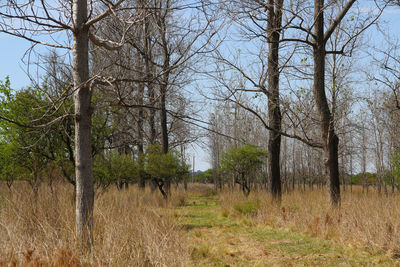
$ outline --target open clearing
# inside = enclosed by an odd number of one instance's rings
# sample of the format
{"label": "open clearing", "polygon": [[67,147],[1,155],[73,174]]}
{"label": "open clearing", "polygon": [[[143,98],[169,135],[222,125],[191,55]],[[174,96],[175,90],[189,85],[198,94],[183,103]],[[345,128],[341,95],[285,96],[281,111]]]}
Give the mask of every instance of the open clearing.
{"label": "open clearing", "polygon": [[400,266],[400,261],[393,259],[382,252],[369,252],[351,247],[346,247],[333,241],[312,237],[308,235],[291,231],[287,229],[276,229],[266,225],[255,224],[252,220],[251,215],[237,213],[231,214],[220,207],[218,200],[215,196],[197,196],[190,196],[185,204],[173,210],[175,218],[186,234],[187,241],[190,247],[192,261],[194,266],[323,266]]}
{"label": "open clearing", "polygon": [[266,191],[254,191],[247,198],[240,192],[227,190],[220,192],[213,190],[212,186],[198,184],[189,187],[188,191],[174,189],[167,203],[158,192],[142,191],[133,186],[126,190],[119,190],[115,187],[96,195],[94,246],[90,253],[83,252],[74,232],[73,192],[71,187],[60,184],[54,186],[53,191],[47,186],[40,186],[37,198],[27,184],[18,183],[10,190],[2,186],[0,193],[0,266],[172,266],[372,266],[400,266],[398,247],[399,241],[399,221],[398,196],[384,197],[371,192],[367,195],[358,195],[358,191],[344,194],[340,210],[330,210],[323,190],[301,192],[297,191],[286,194],[280,206],[272,203]]}

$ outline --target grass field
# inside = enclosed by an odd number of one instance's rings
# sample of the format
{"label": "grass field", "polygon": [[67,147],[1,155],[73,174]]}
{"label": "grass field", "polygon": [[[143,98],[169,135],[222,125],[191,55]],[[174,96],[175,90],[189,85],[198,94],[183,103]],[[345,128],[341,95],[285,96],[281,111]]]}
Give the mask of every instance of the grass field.
{"label": "grass field", "polygon": [[326,266],[400,266],[397,252],[400,217],[397,206],[398,196],[385,197],[372,193],[366,196],[357,191],[352,194],[344,194],[341,210],[331,210],[324,191],[295,192],[284,196],[281,206],[272,205],[266,192],[252,193],[248,199],[239,192],[216,193],[211,187],[194,184],[186,194],[183,190],[173,191],[173,196],[167,204],[158,193],[142,192],[133,187],[120,191],[114,188],[97,193],[95,209],[95,244],[91,252],[81,252],[74,237],[74,210],[71,188],[58,184],[52,189],[46,186],[41,187],[36,198],[26,185],[15,185],[11,192],[3,185],[0,190],[0,266]]}
{"label": "grass field", "polygon": [[296,232],[286,228],[279,228],[273,227],[268,224],[257,223],[257,213],[251,203],[235,204],[234,211],[227,211],[221,207],[217,196],[190,196],[186,205],[175,209],[175,215],[187,238],[190,245],[192,264],[199,266],[323,266],[397,266],[400,262],[387,255],[382,251],[368,251],[352,246],[346,246],[334,241],[312,236],[308,234]]}

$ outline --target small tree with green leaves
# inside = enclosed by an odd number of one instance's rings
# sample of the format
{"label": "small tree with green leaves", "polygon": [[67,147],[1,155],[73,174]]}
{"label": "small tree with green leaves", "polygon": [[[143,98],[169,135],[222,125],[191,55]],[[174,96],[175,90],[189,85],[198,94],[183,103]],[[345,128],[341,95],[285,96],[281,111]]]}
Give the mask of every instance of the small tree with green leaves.
{"label": "small tree with green leaves", "polygon": [[45,97],[40,91],[33,88],[28,88],[17,91],[11,89],[9,80],[7,77],[4,82],[0,82],[0,137],[2,141],[2,148],[0,151],[4,163],[8,162],[10,164],[3,164],[3,173],[8,180],[18,178],[27,180],[36,194],[41,180],[41,175],[50,159],[51,156],[57,153],[54,149],[58,142],[53,138],[54,134],[53,128],[37,127],[25,127],[35,121],[39,124],[46,124],[48,118],[46,113],[48,104],[45,99]]}
{"label": "small tree with green leaves", "polygon": [[158,187],[164,198],[167,198],[170,193],[164,189],[164,185],[167,180],[179,182],[189,173],[189,166],[181,159],[182,155],[178,151],[174,150],[169,150],[167,154],[163,153],[161,146],[157,145],[153,145],[148,147],[145,155],[144,166],[145,171],[147,175]]}
{"label": "small tree with green leaves", "polygon": [[222,156],[220,162],[222,172],[227,173],[233,174],[235,178],[235,183],[239,184],[244,194],[248,196],[250,192],[250,177],[265,164],[267,155],[267,151],[264,150],[254,145],[250,144],[246,144],[240,147],[230,147]]}
{"label": "small tree with green leaves", "polygon": [[28,175],[26,170],[19,164],[17,159],[19,158],[17,147],[16,149],[15,143],[11,143],[3,141],[0,141],[0,180],[5,182],[10,190],[14,181]]}
{"label": "small tree with green leaves", "polygon": [[94,161],[94,169],[93,167],[95,183],[96,183],[98,187],[106,188],[112,184],[116,184],[120,189],[122,184],[126,184],[129,182],[134,182],[138,180],[139,167],[131,155],[127,154],[122,154],[115,152],[107,152],[103,154],[104,155],[99,154],[95,156]]}
{"label": "small tree with green leaves", "polygon": [[[68,82],[62,84],[60,88],[53,88],[46,78],[40,87],[29,87],[18,90],[12,89],[7,76],[4,81],[0,81],[0,140],[5,143],[12,144],[15,155],[14,164],[20,167],[13,171],[15,177],[27,180],[35,189],[42,179],[42,173],[51,165],[59,169],[64,178],[74,186],[76,185],[75,174],[75,155],[74,140],[75,134],[74,127],[72,98],[68,97],[61,104],[56,101],[68,86]],[[113,128],[108,124],[109,118],[108,109],[101,112],[95,112],[92,117],[92,155],[102,153],[107,139],[112,135]],[[0,152],[5,154],[0,156],[5,158],[10,151],[10,146],[5,150],[4,144]],[[96,94],[93,102],[101,101],[100,96]],[[24,175],[16,173],[16,170],[22,171],[24,169]],[[9,181],[12,176],[4,174]],[[48,177],[50,185],[52,177]]]}
{"label": "small tree with green leaves", "polygon": [[214,179],[213,173],[213,169],[209,169],[205,171],[198,174],[194,177],[194,181],[200,183],[212,183]]}

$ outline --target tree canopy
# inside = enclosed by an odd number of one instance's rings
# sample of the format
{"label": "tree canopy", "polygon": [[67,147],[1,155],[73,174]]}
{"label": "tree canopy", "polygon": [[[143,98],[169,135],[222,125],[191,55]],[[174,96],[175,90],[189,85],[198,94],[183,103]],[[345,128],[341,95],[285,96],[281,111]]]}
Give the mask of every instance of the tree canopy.
{"label": "tree canopy", "polygon": [[222,155],[220,165],[221,163],[221,171],[227,174],[233,174],[235,178],[235,182],[241,185],[243,192],[247,195],[250,193],[249,178],[258,170],[264,165],[266,161],[267,151],[264,150],[254,145],[250,144],[246,144],[239,147],[232,146]]}

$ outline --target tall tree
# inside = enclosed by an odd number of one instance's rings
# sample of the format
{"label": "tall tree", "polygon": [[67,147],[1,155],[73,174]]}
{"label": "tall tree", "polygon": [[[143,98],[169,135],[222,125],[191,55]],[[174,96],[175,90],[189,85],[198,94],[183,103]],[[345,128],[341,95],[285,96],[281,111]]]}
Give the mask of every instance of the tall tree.
{"label": "tall tree", "polygon": [[[117,10],[124,0],[112,1],[105,3],[95,3],[84,0],[73,0],[68,4],[63,1],[42,1],[38,3],[34,1],[25,1],[7,0],[0,3],[0,32],[23,38],[34,43],[57,48],[71,49],[73,58],[74,103],[75,109],[75,154],[76,198],[76,232],[78,237],[82,239],[83,243],[91,246],[93,239],[92,229],[93,225],[93,210],[94,194],[92,164],[91,137],[91,116],[93,111],[91,105],[91,99],[93,88],[91,88],[91,78],[89,70],[89,37],[93,44],[109,49],[116,49],[122,46],[122,42],[112,42],[98,38],[91,30],[95,24],[109,16],[118,14]],[[45,37],[62,31],[72,32],[73,42],[72,46],[50,41]],[[92,12],[96,9],[100,12]]]}
{"label": "tall tree", "polygon": [[[281,41],[292,41],[307,45],[312,50],[313,60],[313,83],[312,90],[320,125],[322,146],[325,157],[325,164],[329,188],[329,197],[332,205],[336,206],[340,204],[340,190],[338,152],[339,139],[335,129],[335,110],[336,104],[330,105],[326,92],[326,56],[329,54],[344,54],[351,55],[354,48],[355,42],[362,32],[374,23],[379,17],[383,9],[378,7],[378,14],[364,18],[360,17],[358,22],[358,18],[352,17],[350,21],[354,20],[358,23],[354,25],[350,31],[345,31],[346,38],[337,45],[337,41],[333,42],[334,46],[327,48],[328,42],[335,31],[343,31],[341,24],[343,19],[356,1],[350,0],[343,4],[342,2],[330,2],[326,4],[324,0],[313,0],[313,18],[309,19],[310,9],[306,6],[297,13],[297,18],[287,27],[295,30]],[[324,15],[328,8],[338,11],[332,13],[328,21]],[[332,94],[333,102],[335,101],[336,94]],[[299,39],[299,35],[304,35]]]}
{"label": "tall tree", "polygon": [[[280,162],[281,130],[282,119],[279,88],[280,84],[280,71],[283,66],[280,63],[280,55],[279,51],[281,42],[281,37],[285,27],[282,26],[283,0],[276,0],[262,1],[250,0],[248,1],[231,1],[224,3],[226,12],[231,15],[232,20],[239,26],[241,35],[250,43],[254,40],[257,40],[259,49],[256,59],[260,61],[258,73],[259,77],[254,77],[252,66],[243,67],[239,61],[240,57],[241,49],[238,47],[238,55],[232,58],[219,51],[216,57],[217,61],[225,65],[220,71],[224,71],[228,73],[236,72],[241,76],[244,81],[236,86],[226,81],[230,78],[214,76],[228,92],[226,98],[252,113],[263,122],[264,126],[269,130],[268,147],[268,169],[270,180],[270,190],[274,199],[279,202],[281,199],[282,190],[281,185]],[[249,103],[245,104],[238,101],[239,95],[245,92],[252,94],[257,98],[259,93],[266,96],[268,109],[268,121],[264,121],[257,110],[257,108],[251,107]],[[268,54],[265,53],[267,45],[268,47]],[[247,84],[254,88],[249,88]]]}
{"label": "tall tree", "polygon": [[281,131],[282,117],[280,109],[279,77],[280,73],[279,60],[279,49],[280,33],[282,29],[282,16],[283,0],[269,0],[267,7],[266,5],[268,15],[267,28],[267,35],[269,51],[268,54],[268,65],[267,69],[268,75],[268,115],[270,127],[272,128],[269,135],[268,146],[268,166],[271,179],[271,191],[273,198],[280,202],[282,192],[280,170]]}
{"label": "tall tree", "polygon": [[338,149],[339,139],[335,133],[334,116],[330,110],[325,91],[325,72],[326,44],[330,37],[353,4],[354,4],[355,0],[349,0],[337,16],[331,23],[326,31],[324,28],[324,0],[315,0],[314,3],[314,41],[312,45],[313,49],[314,69],[314,79],[313,92],[320,119],[321,131],[323,144],[323,148],[325,155],[325,164],[327,172],[330,198],[331,203],[336,206],[340,204],[340,185],[339,174]]}
{"label": "tall tree", "polygon": [[73,23],[74,27],[72,31],[74,40],[72,52],[73,56],[74,101],[75,111],[75,151],[76,199],[76,227],[77,235],[92,243],[93,238],[92,234],[94,194],[92,165],[91,134],[91,117],[92,113],[91,108],[91,92],[88,81],[90,77],[89,72],[89,24],[86,24],[88,19],[88,10],[87,1],[83,0],[73,0]]}

